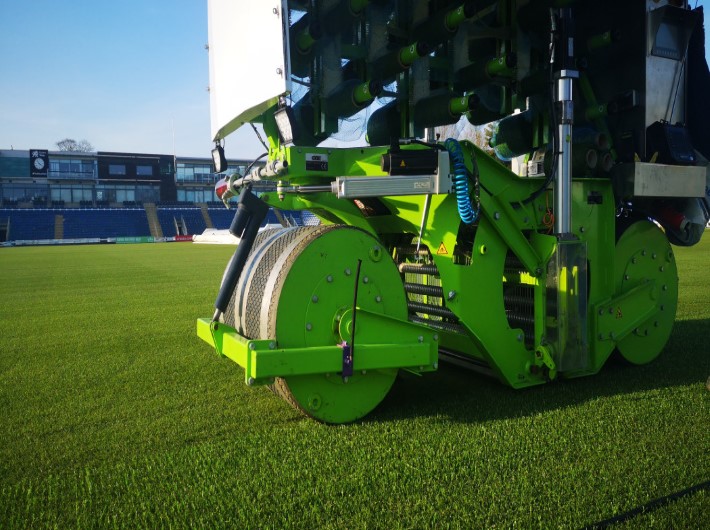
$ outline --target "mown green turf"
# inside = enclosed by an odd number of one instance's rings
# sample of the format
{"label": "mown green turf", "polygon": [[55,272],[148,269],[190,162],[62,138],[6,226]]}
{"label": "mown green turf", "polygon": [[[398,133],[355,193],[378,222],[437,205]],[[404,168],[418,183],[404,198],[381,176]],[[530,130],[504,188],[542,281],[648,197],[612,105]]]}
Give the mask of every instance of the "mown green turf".
{"label": "mown green turf", "polygon": [[[221,272],[231,251],[228,247],[182,244],[0,249],[0,528],[138,527],[383,528],[457,527],[462,528],[579,528],[710,479],[710,393],[704,387],[710,372],[708,345],[710,337],[710,236],[694,249],[676,249],[681,285],[678,321],[664,355],[653,364],[636,368],[613,363],[597,376],[517,392],[474,374],[446,366],[426,377],[402,376],[384,403],[365,420],[348,426],[325,426],[304,418],[263,388],[246,388],[241,370],[229,360],[219,358],[194,334],[195,318],[210,315]],[[706,490],[623,524],[623,528],[697,528],[710,526],[710,496]]]}

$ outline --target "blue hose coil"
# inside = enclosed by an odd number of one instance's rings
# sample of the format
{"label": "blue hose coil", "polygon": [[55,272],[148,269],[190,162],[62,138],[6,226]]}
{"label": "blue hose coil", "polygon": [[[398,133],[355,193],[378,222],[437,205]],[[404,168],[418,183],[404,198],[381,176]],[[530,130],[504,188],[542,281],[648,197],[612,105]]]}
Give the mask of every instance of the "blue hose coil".
{"label": "blue hose coil", "polygon": [[470,193],[468,181],[468,171],[466,167],[463,152],[458,141],[452,138],[449,138],[443,143],[450,156],[453,167],[453,179],[456,196],[459,215],[462,221],[467,224],[473,224],[478,217],[478,212],[473,207],[470,198]]}

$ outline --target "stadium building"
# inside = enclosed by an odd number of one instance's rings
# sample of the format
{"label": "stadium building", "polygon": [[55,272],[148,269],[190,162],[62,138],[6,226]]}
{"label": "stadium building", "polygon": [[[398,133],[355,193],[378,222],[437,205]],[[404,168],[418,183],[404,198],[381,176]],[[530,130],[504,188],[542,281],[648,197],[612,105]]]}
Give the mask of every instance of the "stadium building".
{"label": "stadium building", "polygon": [[[243,175],[252,160],[229,160],[228,170],[222,174],[214,173],[211,159],[157,154],[106,152],[70,152],[33,149],[29,150],[0,150],[0,241],[16,244],[35,244],[53,241],[116,240],[159,240],[165,238],[186,238],[212,228],[227,229],[234,215],[215,197],[214,183],[226,174],[237,172]],[[300,212],[289,212],[285,216],[270,211],[268,222],[283,224],[303,224]],[[262,187],[255,190],[260,192],[269,188]]]}

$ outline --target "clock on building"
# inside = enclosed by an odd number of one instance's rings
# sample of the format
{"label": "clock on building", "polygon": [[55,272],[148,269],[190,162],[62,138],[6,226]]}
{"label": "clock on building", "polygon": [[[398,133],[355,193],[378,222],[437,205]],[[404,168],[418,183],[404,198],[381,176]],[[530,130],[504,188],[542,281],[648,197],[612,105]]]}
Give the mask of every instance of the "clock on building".
{"label": "clock on building", "polygon": [[48,150],[36,149],[32,149],[29,151],[30,157],[30,172],[32,177],[48,177],[48,168],[49,164],[48,157]]}

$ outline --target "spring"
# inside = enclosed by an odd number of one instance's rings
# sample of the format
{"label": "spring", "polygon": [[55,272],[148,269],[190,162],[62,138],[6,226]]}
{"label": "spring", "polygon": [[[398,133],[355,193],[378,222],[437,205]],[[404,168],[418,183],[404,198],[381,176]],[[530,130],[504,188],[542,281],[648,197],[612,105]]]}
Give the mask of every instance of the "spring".
{"label": "spring", "polygon": [[456,193],[459,216],[464,223],[469,224],[473,224],[476,220],[478,216],[478,211],[474,209],[470,199],[470,194],[468,182],[468,171],[466,167],[462,150],[459,142],[452,138],[450,138],[445,141],[444,145],[449,153],[453,166],[453,174],[454,188]]}
{"label": "spring", "polygon": [[439,276],[438,268],[434,265],[420,265],[412,263],[403,263],[399,265],[399,269],[400,273],[405,273],[424,274],[434,276]]}
{"label": "spring", "polygon": [[427,285],[420,284],[414,283],[404,283],[404,287],[406,292],[417,294],[427,295],[437,297],[443,297],[443,288],[439,286]]}
{"label": "spring", "polygon": [[413,312],[444,317],[446,318],[457,319],[456,315],[448,309],[442,306],[437,306],[410,301],[407,303],[409,311]]}
{"label": "spring", "polygon": [[531,297],[521,296],[523,295],[504,294],[504,300],[506,307],[511,306],[530,308],[534,306],[534,301]]}
{"label": "spring", "polygon": [[522,326],[529,325],[534,325],[535,320],[533,316],[522,315],[513,313],[509,313],[507,316],[509,322],[511,326],[515,324]]}
{"label": "spring", "polygon": [[396,253],[398,256],[402,256],[406,255],[411,256],[417,255],[422,256],[429,256],[430,252],[428,248],[423,246],[417,251],[417,247],[414,245],[411,246],[395,247]]}

